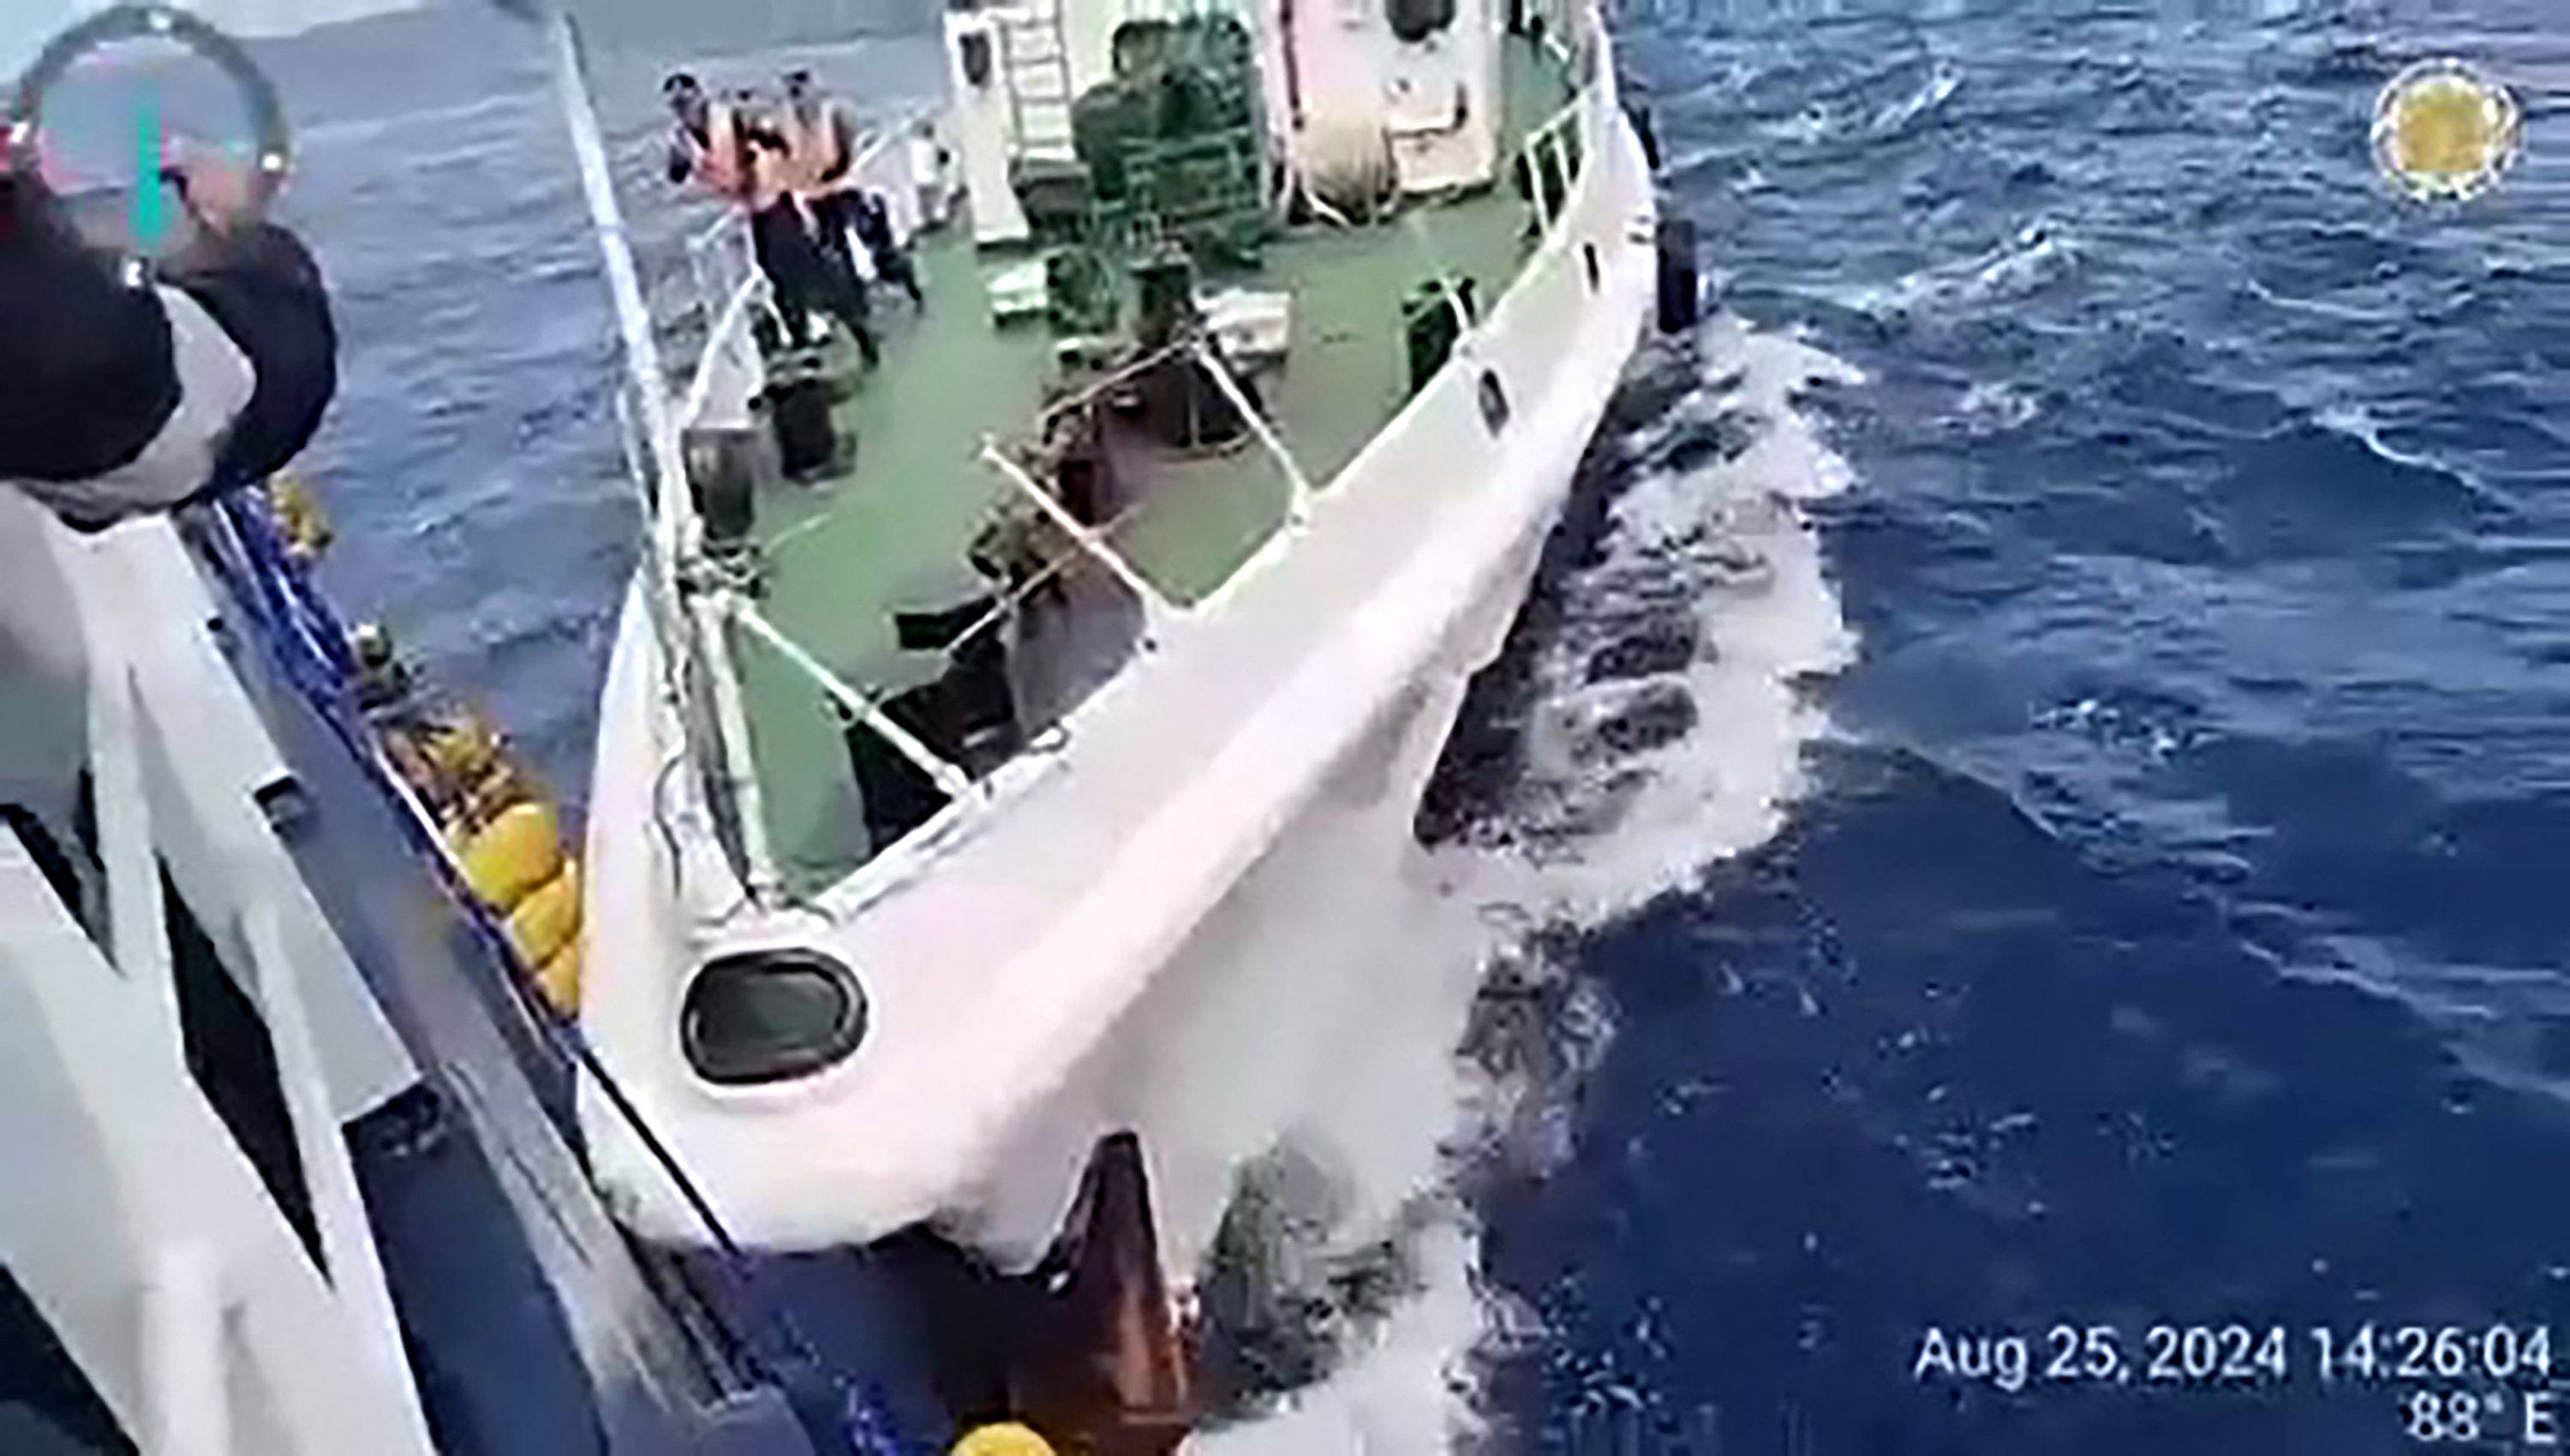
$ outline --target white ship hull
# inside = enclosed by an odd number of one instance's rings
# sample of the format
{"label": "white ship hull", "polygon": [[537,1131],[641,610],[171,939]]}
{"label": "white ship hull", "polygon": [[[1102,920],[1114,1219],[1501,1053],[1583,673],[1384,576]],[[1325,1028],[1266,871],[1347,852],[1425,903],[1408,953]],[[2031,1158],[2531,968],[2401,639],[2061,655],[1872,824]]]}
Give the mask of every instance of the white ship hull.
{"label": "white ship hull", "polygon": [[[1154,1037],[1203,979],[1223,976],[1238,938],[1289,940],[1333,909],[1291,889],[1309,878],[1274,869],[1362,833],[1397,851],[1472,673],[1494,654],[1654,297],[1654,207],[1648,170],[1607,78],[1583,99],[1584,167],[1561,217],[1447,367],[1317,498],[1307,527],[1278,539],[1205,605],[1156,629],[1156,645],[1074,713],[1059,747],[1032,751],[999,773],[987,798],[961,803],[803,910],[752,910],[716,846],[694,773],[673,772],[683,741],[641,585],[628,605],[607,688],[590,825],[586,1029],[658,1134],[741,1242],[780,1248],[842,1246],[930,1221],[1012,1267],[1032,1261],[1062,1225],[1083,1161],[1099,1135],[1132,1127],[1152,1160],[1165,1262],[1182,1279],[1216,1220],[1234,1159],[1259,1151],[1260,1128],[1232,1127],[1210,1147],[1185,1128],[1154,1126],[1149,1094],[1191,1050]],[[868,1032],[852,1056],[808,1078],[752,1088],[715,1088],[692,1074],[676,1032],[686,972],[712,952],[769,944],[812,944],[854,966],[869,1005]],[[599,1177],[645,1235],[685,1242],[698,1229],[622,1125],[597,1115],[593,1150]],[[1357,967],[1313,963],[1305,995],[1361,1002]],[[1327,1046],[1279,1050],[1327,1076]],[[1496,425],[1485,377],[1505,397]]]}

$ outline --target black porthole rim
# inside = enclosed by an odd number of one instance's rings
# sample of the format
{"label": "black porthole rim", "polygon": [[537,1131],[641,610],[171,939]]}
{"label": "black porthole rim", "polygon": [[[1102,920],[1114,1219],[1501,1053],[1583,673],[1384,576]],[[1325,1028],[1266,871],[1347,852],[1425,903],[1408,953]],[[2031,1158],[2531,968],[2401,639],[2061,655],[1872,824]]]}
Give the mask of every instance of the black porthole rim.
{"label": "black porthole rim", "polygon": [[[810,946],[770,946],[729,951],[710,958],[690,975],[679,1002],[678,1025],[681,1053],[693,1074],[711,1085],[728,1088],[756,1087],[808,1078],[844,1061],[862,1044],[870,1026],[871,1006],[854,971],[834,956]],[[779,1038],[779,1044],[724,1048],[706,1044],[707,1017],[721,1013],[705,999],[731,990],[746,991],[772,980],[790,980],[807,993],[823,989],[835,1000],[826,1024],[801,1037]]]}

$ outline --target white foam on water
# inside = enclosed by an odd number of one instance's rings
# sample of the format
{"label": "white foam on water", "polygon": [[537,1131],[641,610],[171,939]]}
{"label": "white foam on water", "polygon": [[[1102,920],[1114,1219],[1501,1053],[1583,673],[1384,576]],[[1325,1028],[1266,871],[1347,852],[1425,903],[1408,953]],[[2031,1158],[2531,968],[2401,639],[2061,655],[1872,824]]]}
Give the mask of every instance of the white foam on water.
{"label": "white foam on water", "polygon": [[[1859,382],[1853,368],[1795,339],[1753,332],[1726,317],[1710,324],[1702,353],[1708,379],[1740,378],[1731,391],[1700,390],[1656,431],[1670,434],[1727,414],[1752,440],[1734,459],[1637,479],[1615,502],[1603,560],[1582,573],[1568,624],[1544,664],[1528,768],[1579,814],[1581,797],[1613,799],[1613,817],[1565,840],[1539,886],[1545,916],[1599,920],[1668,891],[1691,888],[1709,866],[1768,839],[1802,784],[1802,750],[1826,725],[1801,684],[1851,661],[1855,642],[1841,615],[1808,507],[1849,488],[1849,470],[1791,405],[1792,395],[1814,381]],[[1582,684],[1588,652],[1628,617],[1630,606],[1674,594],[1695,619],[1702,646],[1680,677],[1695,710],[1696,728],[1663,748],[1602,764],[1581,762],[1582,726],[1636,691],[1632,683]]]}
{"label": "white foam on water", "polygon": [[[1396,1229],[1408,1289],[1382,1318],[1354,1324],[1332,1372],[1260,1416],[1195,1436],[1188,1448],[1204,1456],[1419,1453],[1448,1449],[1479,1432],[1475,1357],[1501,1339],[1525,1339],[1525,1313],[1478,1283],[1479,1232],[1455,1180],[1502,1143],[1539,1166],[1568,1154],[1558,1088],[1494,1077],[1459,1052],[1484,978],[1502,960],[1519,981],[1546,975],[1528,931],[1547,924],[1592,925],[1698,881],[1711,866],[1772,837],[1804,783],[1803,751],[1828,725],[1803,684],[1846,665],[1854,653],[1807,507],[1850,486],[1850,473],[1792,402],[1813,381],[1858,382],[1856,370],[1806,344],[1721,317],[1697,340],[1701,382],[1669,414],[1626,443],[1644,460],[1685,432],[1721,425],[1747,446],[1683,469],[1645,468],[1614,501],[1599,559],[1574,571],[1561,629],[1539,649],[1523,783],[1509,787],[1531,833],[1514,847],[1418,849],[1404,833],[1393,857],[1351,842],[1344,857],[1318,855],[1340,878],[1390,892],[1317,903],[1312,933],[1291,954],[1363,957],[1355,1005],[1285,1010],[1293,998],[1231,992],[1232,1015],[1186,1031],[1205,1060],[1161,1091],[1196,1095],[1199,1120],[1220,1120],[1232,1090],[1276,1083],[1273,1076],[1202,1080],[1219,1065],[1326,1022],[1339,1028],[1299,1085],[1287,1140],[1334,1183],[1324,1245],[1352,1251]],[[1642,753],[1603,758],[1582,749],[1598,717],[1647,684],[1585,682],[1588,655],[1640,608],[1686,611],[1699,632],[1695,660],[1659,676],[1693,700],[1695,728]],[[1588,1055],[1612,1033],[1592,1000]],[[1350,832],[1382,834],[1385,823],[1368,814]]]}
{"label": "white foam on water", "polygon": [[1920,269],[1887,286],[1863,286],[1837,291],[1837,300],[1881,320],[1906,319],[1923,315],[1961,316],[1991,304],[2031,296],[2079,270],[2086,260],[2086,249],[2068,230],[2050,219],[2036,218],[1980,253]]}

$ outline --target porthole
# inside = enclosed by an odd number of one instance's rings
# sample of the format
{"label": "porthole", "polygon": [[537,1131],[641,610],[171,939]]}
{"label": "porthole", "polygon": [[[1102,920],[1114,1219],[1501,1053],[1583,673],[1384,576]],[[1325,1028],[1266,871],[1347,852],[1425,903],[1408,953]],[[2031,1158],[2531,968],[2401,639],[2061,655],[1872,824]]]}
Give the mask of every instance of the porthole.
{"label": "porthole", "polygon": [[1481,373],[1478,385],[1478,395],[1481,411],[1486,424],[1494,435],[1500,433],[1509,421],[1510,407],[1502,383],[1495,370],[1485,368]]}
{"label": "porthole", "polygon": [[680,1046],[691,1068],[707,1082],[728,1086],[754,1085],[808,1076],[846,1058],[865,1037],[867,1005],[854,975],[836,959],[808,947],[741,951],[713,958],[696,973],[686,989],[680,1013]]}

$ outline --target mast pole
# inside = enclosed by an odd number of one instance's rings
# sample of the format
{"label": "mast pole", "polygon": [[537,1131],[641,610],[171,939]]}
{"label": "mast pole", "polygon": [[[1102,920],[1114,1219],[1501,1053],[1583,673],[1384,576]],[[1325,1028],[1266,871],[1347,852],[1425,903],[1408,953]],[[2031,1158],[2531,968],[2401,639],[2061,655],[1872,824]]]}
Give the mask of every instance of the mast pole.
{"label": "mast pole", "polygon": [[753,899],[766,899],[777,885],[729,656],[718,630],[718,613],[681,611],[677,564],[698,543],[693,507],[671,398],[571,18],[557,7],[543,16],[555,82],[607,277],[628,371],[645,441],[650,474],[647,587],[665,665],[696,659],[700,647],[715,678],[717,717],[712,747],[724,784],[732,791],[744,831],[742,878]]}
{"label": "mast pole", "polygon": [[681,453],[662,366],[591,95],[581,62],[576,34],[569,15],[557,9],[548,15],[546,24],[557,91],[576,154],[584,193],[606,269],[631,383],[635,386],[653,473],[652,534],[665,570],[686,544],[690,508]]}

